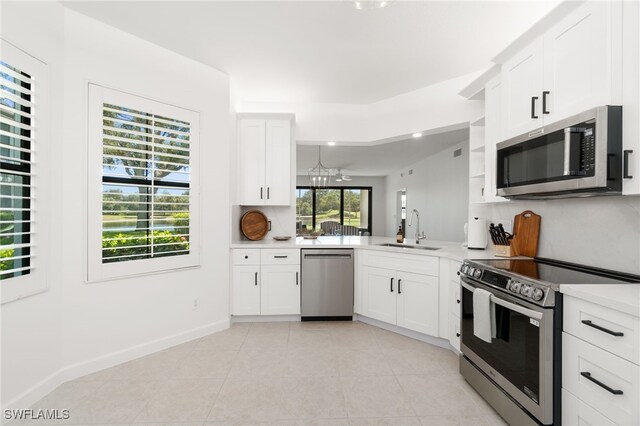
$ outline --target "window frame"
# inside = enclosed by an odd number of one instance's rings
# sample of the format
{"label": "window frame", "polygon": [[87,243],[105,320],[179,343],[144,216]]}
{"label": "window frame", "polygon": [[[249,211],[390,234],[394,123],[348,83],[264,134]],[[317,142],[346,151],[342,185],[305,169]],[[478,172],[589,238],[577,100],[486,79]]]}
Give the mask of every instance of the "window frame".
{"label": "window frame", "polygon": [[[200,210],[199,190],[200,179],[199,156],[200,112],[157,100],[125,92],[94,83],[88,83],[88,120],[87,151],[88,160],[87,181],[87,282],[91,283],[198,267],[200,266]],[[103,103],[110,104],[184,121],[190,122],[190,177],[189,224],[190,228],[189,253],[175,256],[165,256],[119,262],[111,262],[103,263],[102,250],[103,173],[102,169],[103,161]]]}
{"label": "window frame", "polygon": [[300,185],[296,187],[296,222],[297,220],[297,190],[310,190],[312,193],[312,226],[314,231],[316,228],[316,190],[340,190],[340,222],[341,226],[344,226],[344,190],[365,190],[369,192],[368,202],[369,220],[367,230],[371,236],[372,234],[372,218],[372,210],[373,188],[372,186],[330,186],[319,188],[308,185]]}
{"label": "window frame", "polygon": [[49,237],[50,230],[51,194],[50,188],[51,176],[51,126],[51,107],[49,97],[49,77],[47,64],[5,40],[0,38],[0,49],[3,61],[30,75],[33,82],[31,88],[32,95],[31,100],[33,106],[31,112],[33,117],[31,135],[32,142],[30,149],[31,160],[29,189],[31,198],[29,207],[30,219],[30,274],[9,278],[0,282],[0,304],[5,304],[47,291],[49,287],[48,272],[50,268],[51,257],[49,251],[50,246]]}

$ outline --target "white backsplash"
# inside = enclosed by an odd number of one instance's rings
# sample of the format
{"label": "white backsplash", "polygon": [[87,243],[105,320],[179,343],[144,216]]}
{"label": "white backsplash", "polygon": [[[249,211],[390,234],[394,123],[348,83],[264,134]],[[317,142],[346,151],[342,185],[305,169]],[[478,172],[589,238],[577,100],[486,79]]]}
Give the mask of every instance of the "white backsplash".
{"label": "white backsplash", "polygon": [[538,256],[633,273],[640,274],[640,197],[619,197],[603,197],[541,201],[515,201],[504,203],[483,205],[473,209],[490,222],[498,223],[502,218],[512,220],[515,215],[525,210],[531,210],[542,217],[538,252]]}

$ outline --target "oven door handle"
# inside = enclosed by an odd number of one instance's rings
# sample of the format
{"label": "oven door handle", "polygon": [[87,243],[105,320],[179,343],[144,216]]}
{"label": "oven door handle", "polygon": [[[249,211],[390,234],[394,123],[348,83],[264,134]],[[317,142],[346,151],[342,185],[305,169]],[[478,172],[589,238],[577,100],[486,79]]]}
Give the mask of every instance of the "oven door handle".
{"label": "oven door handle", "polygon": [[[490,300],[496,304],[500,305],[506,308],[524,315],[537,320],[541,320],[543,316],[542,313],[529,309],[507,301],[496,296],[492,293]],[[461,285],[465,288],[473,293],[476,288],[468,284],[461,280]]]}

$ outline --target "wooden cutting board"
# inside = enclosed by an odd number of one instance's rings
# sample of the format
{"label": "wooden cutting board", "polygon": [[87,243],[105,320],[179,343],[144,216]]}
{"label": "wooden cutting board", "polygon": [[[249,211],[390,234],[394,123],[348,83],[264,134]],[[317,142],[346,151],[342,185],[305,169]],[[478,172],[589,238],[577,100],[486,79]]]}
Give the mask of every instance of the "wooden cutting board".
{"label": "wooden cutting board", "polygon": [[516,256],[522,256],[535,257],[537,253],[541,219],[541,216],[538,215],[531,211],[527,210],[519,214],[514,217],[512,248]]}
{"label": "wooden cutting board", "polygon": [[248,239],[253,241],[262,240],[268,231],[268,219],[260,210],[249,210],[242,216],[240,225],[242,234]]}

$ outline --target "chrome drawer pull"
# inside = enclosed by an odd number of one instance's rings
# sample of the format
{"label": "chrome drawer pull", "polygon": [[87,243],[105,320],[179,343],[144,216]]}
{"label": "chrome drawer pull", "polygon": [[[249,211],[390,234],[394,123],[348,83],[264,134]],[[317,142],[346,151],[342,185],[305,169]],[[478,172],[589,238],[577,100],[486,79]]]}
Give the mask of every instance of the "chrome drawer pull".
{"label": "chrome drawer pull", "polygon": [[620,390],[613,389],[605,384],[596,379],[592,377],[590,372],[581,372],[580,374],[587,379],[606,390],[611,393],[615,395],[622,395],[624,391]]}
{"label": "chrome drawer pull", "polygon": [[592,322],[591,320],[582,320],[581,322],[586,325],[611,335],[619,337],[624,336],[624,332],[615,332],[593,323]]}

